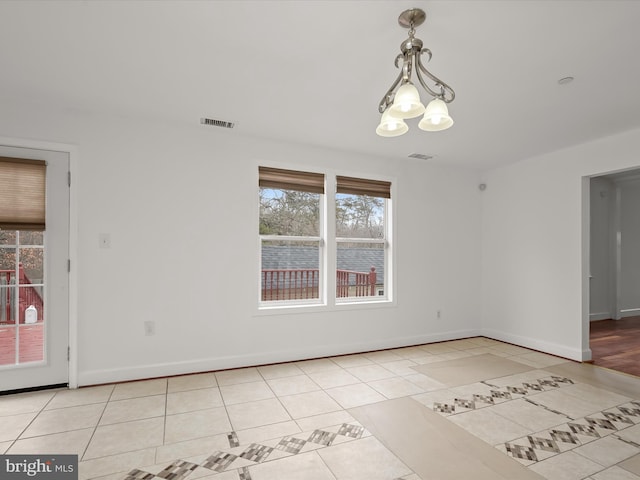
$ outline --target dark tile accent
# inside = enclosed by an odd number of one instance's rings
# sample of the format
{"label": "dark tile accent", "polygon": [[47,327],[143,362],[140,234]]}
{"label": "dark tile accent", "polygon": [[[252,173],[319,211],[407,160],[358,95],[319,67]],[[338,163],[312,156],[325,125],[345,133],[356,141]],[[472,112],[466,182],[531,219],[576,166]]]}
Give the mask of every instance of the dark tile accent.
{"label": "dark tile accent", "polygon": [[535,452],[532,447],[513,444],[509,443],[505,443],[506,451],[514,457],[537,462],[538,460]]}
{"label": "dark tile accent", "polygon": [[491,390],[491,396],[494,398],[500,398],[508,400],[512,399],[511,393],[497,390]]}
{"label": "dark tile accent", "polygon": [[174,462],[157,474],[157,477],[163,478],[167,480],[181,480],[195,470],[200,465],[180,460],[173,461]]}
{"label": "dark tile accent", "polygon": [[521,395],[525,395],[529,392],[527,390],[521,387],[516,387],[508,386],[507,389],[510,393],[513,393]]}
{"label": "dark tile accent", "polygon": [[529,442],[533,448],[556,453],[560,453],[560,449],[555,441],[556,440],[543,438],[542,437],[526,436]]}
{"label": "dark tile accent", "polygon": [[149,480],[153,479],[156,475],[137,469],[133,469],[126,475],[124,480]]}
{"label": "dark tile accent", "polygon": [[236,431],[232,431],[227,434],[227,436],[230,447],[233,448],[240,446],[239,440]]}
{"label": "dark tile accent", "polygon": [[239,480],[252,480],[249,472],[249,468],[247,467],[242,467],[242,468],[238,470]]}
{"label": "dark tile accent", "polygon": [[591,425],[599,427],[603,429],[611,430],[613,431],[617,431],[618,429],[611,421],[603,419],[587,417],[585,417],[585,420]]}
{"label": "dark tile accent", "polygon": [[600,435],[593,426],[589,425],[585,425],[574,423],[567,423],[572,432],[578,434],[599,438]]}
{"label": "dark tile accent", "polygon": [[218,451],[213,454],[207,458],[201,466],[217,472],[222,472],[232,464],[239,456],[232,454]]}
{"label": "dark tile accent", "polygon": [[454,401],[455,405],[465,408],[470,409],[475,409],[475,403],[472,401],[465,399],[455,398]]}
{"label": "dark tile accent", "polygon": [[256,462],[260,462],[266,459],[270,453],[274,450],[274,448],[258,444],[253,443],[238,456]]}
{"label": "dark tile accent", "polygon": [[574,383],[571,379],[564,377],[555,376],[551,376],[551,379],[555,381],[555,382],[562,383],[574,384]]}
{"label": "dark tile accent", "polygon": [[611,436],[621,441],[622,442],[632,446],[638,449],[640,449],[640,444],[637,443],[631,440],[630,440],[623,438],[616,434],[614,434]]}
{"label": "dark tile accent", "polygon": [[455,413],[455,407],[456,406],[442,403],[436,403],[438,402],[434,403],[434,411],[444,413],[451,414]]}
{"label": "dark tile accent", "polygon": [[284,437],[275,447],[276,449],[287,452],[287,453],[298,454],[307,442],[305,440],[293,437]]}
{"label": "dark tile accent", "polygon": [[483,381],[479,382],[482,383],[492,388],[496,389],[501,388],[498,386],[493,384],[488,381],[483,380]]}
{"label": "dark tile accent", "polygon": [[560,441],[564,443],[571,443],[577,445],[581,444],[578,438],[574,433],[558,430],[554,430],[556,429],[550,431],[550,435],[552,439],[556,441]]}
{"label": "dark tile accent", "polygon": [[544,391],[544,389],[540,384],[536,383],[523,383],[523,385],[526,389],[531,390],[540,391]]}
{"label": "dark tile accent", "polygon": [[633,408],[622,406],[618,407],[617,407],[619,411],[626,415],[633,416],[640,416],[640,408]]}
{"label": "dark tile accent", "polygon": [[473,397],[473,401],[476,402],[484,403],[488,404],[493,405],[495,404],[493,396],[474,394]]}
{"label": "dark tile accent", "polygon": [[344,423],[339,429],[337,433],[344,436],[355,438],[361,438],[364,432],[364,427],[356,425],[348,424]]}
{"label": "dark tile accent", "polygon": [[307,441],[323,445],[328,446],[332,444],[337,435],[337,434],[321,430],[316,430],[308,437]]}
{"label": "dark tile accent", "polygon": [[569,416],[564,413],[550,408],[545,408],[549,411],[556,414],[564,416],[570,420],[573,420],[573,418]]}
{"label": "dark tile accent", "polygon": [[622,415],[611,412],[602,412],[602,415],[606,417],[606,419],[612,422],[616,422],[623,423],[630,425],[634,425],[634,422]]}
{"label": "dark tile accent", "polygon": [[543,386],[559,387],[558,383],[556,381],[547,379],[541,379],[537,381]]}
{"label": "dark tile accent", "polygon": [[552,413],[563,416],[570,420],[575,420],[571,417],[570,417],[564,413],[550,408],[534,401],[530,398],[524,398],[524,402],[525,401],[531,404],[544,409]]}

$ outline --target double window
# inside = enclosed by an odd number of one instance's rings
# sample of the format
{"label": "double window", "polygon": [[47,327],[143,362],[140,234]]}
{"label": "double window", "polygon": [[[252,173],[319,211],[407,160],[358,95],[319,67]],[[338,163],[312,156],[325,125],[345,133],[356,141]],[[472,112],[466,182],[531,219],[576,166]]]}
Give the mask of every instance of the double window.
{"label": "double window", "polygon": [[388,290],[390,283],[390,215],[391,183],[386,181],[340,176],[331,176],[320,173],[277,169],[268,167],[259,167],[259,195],[260,279],[260,305],[264,307],[382,301],[392,298]]}

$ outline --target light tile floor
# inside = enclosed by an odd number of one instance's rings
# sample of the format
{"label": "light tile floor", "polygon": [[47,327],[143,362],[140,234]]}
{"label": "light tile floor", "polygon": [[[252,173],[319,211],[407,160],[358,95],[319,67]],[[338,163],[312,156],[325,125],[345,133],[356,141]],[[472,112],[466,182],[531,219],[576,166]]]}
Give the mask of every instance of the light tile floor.
{"label": "light tile floor", "polygon": [[[81,479],[172,479],[258,480],[291,479],[320,480],[427,480],[428,465],[417,468],[401,448],[368,430],[383,431],[357,422],[354,409],[390,405],[403,397],[447,420],[437,428],[456,429],[456,435],[476,436],[510,462],[518,462],[528,478],[610,480],[640,480],[640,378],[626,376],[485,338],[475,338],[329,358],[69,390],[46,391],[0,397],[0,454],[79,454]],[[482,360],[504,370],[518,365],[517,373],[461,384],[447,380],[447,368],[457,380],[467,364],[470,372]],[[474,455],[451,445],[452,455]],[[423,372],[439,372],[436,380]],[[426,444],[417,446],[426,452],[431,448]]]}

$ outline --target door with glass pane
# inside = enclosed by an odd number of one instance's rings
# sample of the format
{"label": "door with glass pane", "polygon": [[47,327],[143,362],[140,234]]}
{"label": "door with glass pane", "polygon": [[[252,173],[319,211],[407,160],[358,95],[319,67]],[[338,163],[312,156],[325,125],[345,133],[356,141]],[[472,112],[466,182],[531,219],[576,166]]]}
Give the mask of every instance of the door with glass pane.
{"label": "door with glass pane", "polygon": [[[69,208],[69,189],[68,185],[69,153],[34,149],[0,146],[0,181],[4,181],[5,190],[16,187],[18,197],[28,199],[33,195],[33,184],[22,176],[20,167],[11,172],[6,165],[14,158],[14,164],[21,166],[20,160],[34,160],[23,164],[27,169],[39,161],[44,167],[45,186],[44,215],[44,225],[19,223],[20,213],[16,213],[16,223],[7,222],[5,217],[0,229],[0,391],[55,385],[67,384],[69,376],[67,354],[69,333],[68,308]],[[23,208],[21,204],[15,207],[17,211]]]}

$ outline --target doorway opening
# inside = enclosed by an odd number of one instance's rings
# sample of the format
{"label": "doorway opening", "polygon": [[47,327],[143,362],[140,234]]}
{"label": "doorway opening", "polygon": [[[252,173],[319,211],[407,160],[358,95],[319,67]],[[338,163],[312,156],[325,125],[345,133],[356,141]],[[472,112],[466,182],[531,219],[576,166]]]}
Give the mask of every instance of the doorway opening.
{"label": "doorway opening", "polygon": [[640,376],[640,214],[640,168],[592,177],[589,186],[589,305],[588,334],[593,364]]}

